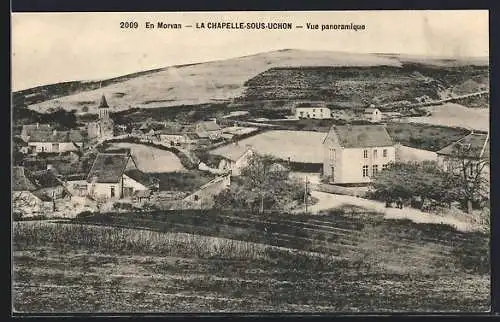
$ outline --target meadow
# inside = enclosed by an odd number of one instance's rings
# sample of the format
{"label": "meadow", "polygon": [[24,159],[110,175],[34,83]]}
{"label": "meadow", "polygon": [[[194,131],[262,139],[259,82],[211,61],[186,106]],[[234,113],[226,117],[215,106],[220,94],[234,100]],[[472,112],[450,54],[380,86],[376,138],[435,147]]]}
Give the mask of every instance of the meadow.
{"label": "meadow", "polygon": [[185,171],[186,169],[181,163],[180,159],[172,152],[144,145],[131,143],[125,143],[121,142],[119,143],[111,143],[108,148],[115,149],[125,149],[123,148],[131,149],[131,153],[134,159],[137,163],[137,166],[141,171],[149,173],[166,172],[174,172]]}
{"label": "meadow", "polygon": [[13,231],[14,269],[14,307],[16,311],[45,312],[236,312],[314,312],[351,312],[384,311],[388,312],[483,311],[489,309],[489,268],[488,237],[480,233],[462,233],[444,225],[416,224],[406,220],[384,220],[376,213],[346,215],[339,211],[322,213],[316,216],[272,214],[265,218],[242,212],[189,211],[177,212],[168,211],[148,214],[102,215],[65,223],[17,222]]}

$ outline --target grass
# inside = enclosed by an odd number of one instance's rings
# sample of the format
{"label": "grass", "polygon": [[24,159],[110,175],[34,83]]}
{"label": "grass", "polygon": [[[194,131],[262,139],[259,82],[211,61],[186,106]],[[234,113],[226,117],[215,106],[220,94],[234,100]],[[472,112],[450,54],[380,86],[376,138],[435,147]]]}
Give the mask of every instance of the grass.
{"label": "grass", "polygon": [[[183,213],[168,212],[152,214],[108,215],[106,224],[96,216],[95,223],[114,225],[128,223],[136,227],[147,227],[158,231],[73,224],[33,223],[16,223],[14,227],[14,308],[19,311],[52,312],[187,312],[286,311],[290,312],[329,311],[363,312],[370,311],[463,311],[486,310],[489,306],[489,272],[477,270],[483,263],[488,267],[487,237],[479,234],[459,233],[447,226],[415,224],[407,221],[385,221],[375,214],[360,214],[355,218],[337,213],[327,213],[313,217],[302,215],[274,215],[267,220],[251,214],[234,213],[231,219],[227,213],[187,211]],[[219,235],[232,234],[234,240],[208,236],[209,230]],[[260,242],[242,241],[237,234],[255,240]],[[182,230],[196,233],[177,233]],[[268,234],[263,230],[267,224]]]}
{"label": "grass", "polygon": [[[322,141],[327,133],[307,131],[284,131],[269,131],[258,134],[239,141],[239,146],[251,145],[257,153],[268,154],[283,160],[290,160],[294,162],[305,163],[323,163],[323,152]],[[227,149],[231,149],[231,144],[211,151],[212,154],[216,154]]]}
{"label": "grass", "polygon": [[460,139],[469,133],[467,129],[425,124],[392,122],[387,124],[387,130],[394,141],[410,147],[435,152]]}
{"label": "grass", "polygon": [[149,173],[154,172],[172,172],[185,171],[185,169],[177,155],[172,152],[140,144],[128,143],[112,143],[109,148],[117,149],[130,148],[135,161],[137,162],[137,166],[141,171]]}

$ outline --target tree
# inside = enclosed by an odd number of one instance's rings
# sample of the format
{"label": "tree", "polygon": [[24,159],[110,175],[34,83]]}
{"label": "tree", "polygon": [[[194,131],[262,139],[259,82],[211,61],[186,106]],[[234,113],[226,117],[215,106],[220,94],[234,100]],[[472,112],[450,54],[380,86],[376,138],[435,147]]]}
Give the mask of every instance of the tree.
{"label": "tree", "polygon": [[456,193],[463,202],[467,212],[472,213],[472,205],[474,201],[479,201],[485,198],[489,195],[489,181],[486,175],[486,171],[489,166],[489,153],[485,153],[476,149],[471,145],[463,144],[455,144],[451,154],[445,161],[449,178],[455,188]]}
{"label": "tree", "polygon": [[232,208],[258,210],[261,214],[267,209],[283,209],[285,205],[289,203],[293,200],[301,200],[304,195],[303,186],[289,179],[289,169],[282,165],[276,158],[266,155],[259,155],[254,153],[249,158],[246,166],[242,169],[239,177],[232,183],[230,188],[215,197],[215,206],[218,208]]}
{"label": "tree", "polygon": [[380,172],[374,179],[373,186],[375,193],[375,197],[381,198],[388,200],[400,197],[406,199],[416,197],[421,197],[421,205],[427,199],[431,199],[440,202],[449,202],[450,195],[443,194],[444,191],[448,191],[452,186],[452,181],[450,181],[448,175],[433,161],[425,161],[420,163],[416,162],[406,163],[391,163],[388,168]]}

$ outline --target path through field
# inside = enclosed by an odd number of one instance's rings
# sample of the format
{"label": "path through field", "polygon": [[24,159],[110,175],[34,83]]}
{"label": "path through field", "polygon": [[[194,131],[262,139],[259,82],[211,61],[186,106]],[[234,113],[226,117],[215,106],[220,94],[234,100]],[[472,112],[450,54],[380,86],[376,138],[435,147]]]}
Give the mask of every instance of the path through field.
{"label": "path through field", "polygon": [[417,223],[425,223],[448,224],[456,228],[461,231],[469,231],[477,228],[472,223],[461,221],[454,218],[425,213],[416,209],[410,208],[399,209],[397,208],[386,208],[384,203],[372,200],[365,199],[352,196],[331,194],[318,191],[312,191],[311,196],[317,199],[317,203],[308,207],[308,212],[315,214],[319,213],[320,211],[347,206],[354,206],[364,208],[370,210],[379,212],[384,214],[385,218],[396,219],[409,219]]}

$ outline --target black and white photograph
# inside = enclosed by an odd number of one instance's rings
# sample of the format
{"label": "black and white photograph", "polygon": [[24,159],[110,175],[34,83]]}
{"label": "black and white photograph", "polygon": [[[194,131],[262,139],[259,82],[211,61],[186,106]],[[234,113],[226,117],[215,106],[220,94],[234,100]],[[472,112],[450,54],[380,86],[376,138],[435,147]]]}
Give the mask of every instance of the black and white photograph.
{"label": "black and white photograph", "polygon": [[490,219],[490,177],[489,16],[487,10],[376,10],[358,11],[112,12],[11,13],[11,251],[11,302],[13,314],[212,313],[482,313],[491,312]]}

